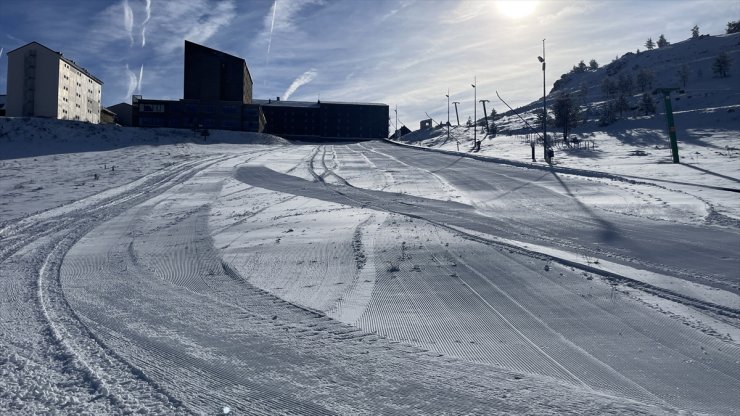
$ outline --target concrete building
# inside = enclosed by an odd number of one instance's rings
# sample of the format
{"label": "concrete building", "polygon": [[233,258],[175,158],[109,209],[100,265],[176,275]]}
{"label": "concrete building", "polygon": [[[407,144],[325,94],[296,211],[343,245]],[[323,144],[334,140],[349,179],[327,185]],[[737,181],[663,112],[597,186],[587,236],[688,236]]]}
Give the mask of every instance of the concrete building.
{"label": "concrete building", "polygon": [[86,121],[92,123],[100,123],[102,82],[76,63],[59,52],[50,49],[35,41],[7,53],[8,62],[6,115],[10,117],[43,117]]}

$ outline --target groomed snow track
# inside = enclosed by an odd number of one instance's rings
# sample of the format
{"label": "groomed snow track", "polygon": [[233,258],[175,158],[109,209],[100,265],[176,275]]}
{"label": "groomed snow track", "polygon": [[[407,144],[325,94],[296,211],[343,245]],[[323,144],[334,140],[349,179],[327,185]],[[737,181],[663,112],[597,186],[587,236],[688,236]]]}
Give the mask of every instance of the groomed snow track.
{"label": "groomed snow track", "polygon": [[[690,327],[604,280],[594,271],[496,239],[513,234],[502,224],[473,209],[458,178],[390,155],[376,144],[332,146],[257,147],[241,154],[225,153],[174,165],[134,182],[52,210],[6,224],[0,232],[0,372],[3,376],[0,406],[12,414],[43,413],[54,409],[63,413],[123,414],[132,412],[162,414],[217,414],[227,407],[236,414],[625,414],[674,413],[674,407],[722,414],[737,408],[737,345]],[[677,295],[676,302],[695,307],[702,301]],[[558,240],[557,248],[574,246],[566,240]],[[552,192],[554,204],[563,198]]]}

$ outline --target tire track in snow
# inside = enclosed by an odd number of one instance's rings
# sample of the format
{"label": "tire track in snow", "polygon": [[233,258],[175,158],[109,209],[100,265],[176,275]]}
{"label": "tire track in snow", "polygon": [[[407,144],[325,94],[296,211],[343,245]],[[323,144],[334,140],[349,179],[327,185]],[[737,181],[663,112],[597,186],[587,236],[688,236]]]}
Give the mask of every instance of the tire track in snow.
{"label": "tire track in snow", "polygon": [[[180,404],[138,369],[119,356],[92,334],[68,304],[59,281],[59,267],[69,247],[97,223],[113,217],[126,208],[164,191],[224,158],[210,157],[196,163],[184,163],[173,168],[160,171],[133,182],[134,186],[125,185],[68,205],[85,207],[73,209],[66,207],[50,210],[15,222],[6,226],[3,231],[15,236],[15,244],[3,250],[1,263],[4,268],[7,260],[14,256],[13,261],[30,261],[34,258],[45,258],[36,276],[36,299],[43,318],[39,324],[48,328],[48,335],[44,343],[59,346],[64,351],[55,359],[63,361],[62,367],[72,378],[74,372],[80,372],[92,391],[98,394],[93,400],[103,399],[112,405],[136,411],[139,404],[145,408],[174,410]],[[12,308],[14,304],[5,304],[4,309]],[[33,357],[38,352],[26,351]],[[68,392],[74,397],[80,393]]]}

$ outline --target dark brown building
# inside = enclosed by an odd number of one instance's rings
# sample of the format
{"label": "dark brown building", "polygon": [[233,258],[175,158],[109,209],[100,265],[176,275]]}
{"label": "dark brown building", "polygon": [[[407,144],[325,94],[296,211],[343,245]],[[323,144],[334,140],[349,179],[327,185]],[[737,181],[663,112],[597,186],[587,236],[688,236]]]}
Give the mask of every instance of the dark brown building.
{"label": "dark brown building", "polygon": [[260,105],[265,116],[266,124],[263,132],[281,136],[294,137],[337,138],[385,138],[388,134],[388,108],[387,104],[366,103],[325,102],[321,101],[313,102],[283,101],[277,100],[255,100],[254,103]]}
{"label": "dark brown building", "polygon": [[245,60],[186,40],[184,58],[184,100],[214,101],[236,101],[245,104],[250,104],[252,100],[252,87],[253,83]]}

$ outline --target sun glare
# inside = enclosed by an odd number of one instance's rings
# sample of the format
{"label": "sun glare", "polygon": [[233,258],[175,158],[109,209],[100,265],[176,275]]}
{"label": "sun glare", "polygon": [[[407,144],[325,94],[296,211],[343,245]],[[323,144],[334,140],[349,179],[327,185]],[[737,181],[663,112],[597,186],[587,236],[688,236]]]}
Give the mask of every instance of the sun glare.
{"label": "sun glare", "polygon": [[515,19],[522,18],[528,16],[534,12],[538,4],[538,1],[532,0],[497,0],[496,4],[498,11],[507,17]]}

